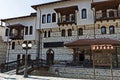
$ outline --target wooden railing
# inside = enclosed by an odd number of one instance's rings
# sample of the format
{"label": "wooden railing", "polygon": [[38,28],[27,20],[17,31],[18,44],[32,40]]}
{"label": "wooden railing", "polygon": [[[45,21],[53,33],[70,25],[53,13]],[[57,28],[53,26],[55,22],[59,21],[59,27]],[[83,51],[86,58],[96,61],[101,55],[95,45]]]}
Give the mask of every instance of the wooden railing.
{"label": "wooden railing", "polygon": [[111,16],[107,11],[105,14],[104,12],[105,15],[102,14],[104,13],[96,13],[96,15],[95,19],[98,20],[107,20],[112,19],[116,19],[120,18],[120,12],[114,12],[113,16],[112,14]]}

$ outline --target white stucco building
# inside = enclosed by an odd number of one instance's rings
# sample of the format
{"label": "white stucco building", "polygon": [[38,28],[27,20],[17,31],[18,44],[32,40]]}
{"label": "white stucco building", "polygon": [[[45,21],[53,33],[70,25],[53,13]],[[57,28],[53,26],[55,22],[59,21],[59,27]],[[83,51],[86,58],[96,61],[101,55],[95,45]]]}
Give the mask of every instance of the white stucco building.
{"label": "white stucco building", "polygon": [[[73,65],[80,65],[84,63],[85,61],[90,62],[94,61],[93,54],[92,49],[100,49],[102,52],[100,53],[106,53],[103,49],[113,49],[113,52],[111,51],[107,53],[114,53],[116,54],[112,54],[112,58],[113,60],[112,62],[114,67],[119,67],[120,57],[119,49],[120,31],[120,1],[118,0],[60,0],[62,1],[58,1],[42,4],[35,5],[31,6],[36,10],[36,13],[31,13],[30,15],[7,19],[3,19],[3,20],[6,24],[6,31],[4,37],[4,41],[8,42],[9,40],[9,49],[8,53],[9,55],[8,60],[11,61],[17,60],[17,58],[22,59],[25,57],[25,52],[20,45],[26,41],[27,41],[33,44],[32,50],[31,48],[28,53],[30,59],[35,59],[37,58],[45,60],[47,64],[58,64],[62,62],[69,62]],[[91,47],[95,47],[93,48],[91,49]]]}

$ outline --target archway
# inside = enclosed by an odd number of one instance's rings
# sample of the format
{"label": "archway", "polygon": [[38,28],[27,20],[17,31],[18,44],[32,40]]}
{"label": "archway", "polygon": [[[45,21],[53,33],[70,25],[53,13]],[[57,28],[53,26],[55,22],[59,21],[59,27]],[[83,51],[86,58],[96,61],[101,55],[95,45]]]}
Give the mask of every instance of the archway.
{"label": "archway", "polygon": [[51,65],[54,64],[54,51],[51,49],[49,49],[46,53],[46,63],[47,65]]}

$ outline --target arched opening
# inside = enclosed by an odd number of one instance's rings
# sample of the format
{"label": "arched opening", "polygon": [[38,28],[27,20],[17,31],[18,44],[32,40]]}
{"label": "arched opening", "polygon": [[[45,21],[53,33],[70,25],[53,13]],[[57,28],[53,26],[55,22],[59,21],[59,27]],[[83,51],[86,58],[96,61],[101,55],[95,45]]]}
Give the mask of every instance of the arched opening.
{"label": "arched opening", "polygon": [[15,42],[12,42],[12,49],[15,49]]}
{"label": "arched opening", "polygon": [[47,17],[47,23],[50,23],[51,21],[51,14],[48,14]]}
{"label": "arched opening", "polygon": [[31,55],[29,53],[28,57],[28,61],[31,60]]}
{"label": "arched opening", "polygon": [[46,53],[46,64],[49,65],[53,65],[54,63],[54,51],[51,49],[49,49]]}
{"label": "arched opening", "polygon": [[22,63],[26,62],[25,61],[25,54],[23,54],[22,57]]}
{"label": "arched opening", "polygon": [[110,34],[114,34],[115,32],[114,26],[110,26],[109,28],[109,32]]}
{"label": "arched opening", "polygon": [[66,35],[64,28],[61,33],[61,36],[64,37],[65,37],[65,33]]}
{"label": "arched opening", "polygon": [[106,28],[107,27],[103,26],[101,28],[101,34],[106,34]]}
{"label": "arched opening", "polygon": [[78,33],[79,37],[81,35],[83,35],[83,29],[81,28],[78,29]]}
{"label": "arched opening", "polygon": [[82,19],[86,19],[87,17],[87,10],[86,9],[82,9]]}
{"label": "arched opening", "polygon": [[72,36],[72,30],[70,29],[68,29],[68,36]]}
{"label": "arched opening", "polygon": [[17,60],[20,60],[21,57],[19,53],[17,56]]}

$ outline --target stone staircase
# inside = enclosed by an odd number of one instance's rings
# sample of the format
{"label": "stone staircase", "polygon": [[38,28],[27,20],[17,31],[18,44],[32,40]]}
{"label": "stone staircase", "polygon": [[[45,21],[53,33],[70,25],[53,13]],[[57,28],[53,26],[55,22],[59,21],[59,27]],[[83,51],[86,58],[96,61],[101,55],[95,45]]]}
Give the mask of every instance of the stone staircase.
{"label": "stone staircase", "polygon": [[5,74],[14,75],[16,74],[16,69],[6,72],[4,72]]}

